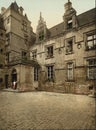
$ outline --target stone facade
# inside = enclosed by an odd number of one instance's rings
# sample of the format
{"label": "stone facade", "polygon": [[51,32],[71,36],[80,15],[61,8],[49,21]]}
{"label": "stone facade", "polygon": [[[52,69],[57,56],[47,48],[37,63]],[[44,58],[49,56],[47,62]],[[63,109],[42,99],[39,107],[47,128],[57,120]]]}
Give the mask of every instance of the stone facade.
{"label": "stone facade", "polygon": [[4,79],[5,71],[4,66],[5,68],[5,29],[3,24],[3,20],[1,16],[1,13],[0,16],[0,90],[3,86],[4,88]]}
{"label": "stone facade", "polygon": [[24,90],[25,86],[29,88],[30,85],[32,90],[32,81],[29,80],[28,73],[29,71],[30,77],[31,80],[31,73],[30,69],[34,63],[29,59],[29,49],[32,43],[33,40],[34,42],[34,37],[35,35],[31,26],[31,22],[28,19],[27,15],[25,14],[23,14],[23,8],[18,6],[16,2],[13,2],[6,10],[3,6],[1,9],[1,14],[4,22],[4,26],[6,30],[6,43],[5,47],[6,51],[6,63],[7,65],[5,71],[5,88],[10,88],[8,87],[14,88],[14,81],[16,85],[15,88]]}
{"label": "stone facade", "polygon": [[[38,24],[36,34],[36,39],[38,39],[31,48],[30,51],[34,52],[35,49],[36,51],[36,58],[41,67],[40,72],[38,74],[40,78],[38,80],[38,89],[42,90],[59,92],[70,93],[77,93],[86,94],[90,93],[90,90],[95,88],[96,86],[96,68],[95,70],[96,64],[96,27],[95,22],[96,24],[95,17],[95,9],[90,10],[81,14],[77,16],[76,14],[76,10],[72,7],[72,4],[69,0],[69,2],[65,4],[65,12],[63,18],[63,22],[49,29],[48,30],[46,26],[45,25],[44,19],[42,23],[42,17],[40,13],[40,18]],[[41,37],[40,30],[43,31],[42,39]],[[47,34],[45,34],[45,30],[43,29],[46,29]],[[35,84],[36,81],[35,80],[33,84]],[[37,35],[40,34],[40,36]],[[90,63],[93,62],[92,64]]]}
{"label": "stone facade", "polygon": [[87,94],[96,87],[96,31],[95,8],[81,14],[77,16],[76,10],[72,7],[72,3],[69,1],[64,5],[65,9],[65,12],[63,16],[63,22],[49,29],[47,27],[46,23],[40,12],[40,16],[37,27],[36,34],[33,31],[31,27],[31,23],[28,19],[26,14],[23,14],[23,8],[18,6],[16,2],[11,4],[8,9],[2,8],[2,16],[4,20],[4,23],[6,31],[6,47],[7,65],[6,76],[8,81],[7,86],[14,86],[13,82],[16,81],[16,88],[23,91],[28,90],[41,90],[59,92],[68,93],[72,93]]}

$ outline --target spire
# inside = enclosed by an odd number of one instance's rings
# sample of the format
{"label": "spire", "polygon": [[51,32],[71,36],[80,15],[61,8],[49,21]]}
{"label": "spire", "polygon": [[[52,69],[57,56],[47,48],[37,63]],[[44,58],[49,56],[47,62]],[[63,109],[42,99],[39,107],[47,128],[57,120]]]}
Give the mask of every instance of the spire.
{"label": "spire", "polygon": [[40,12],[40,21],[42,18],[42,12]]}

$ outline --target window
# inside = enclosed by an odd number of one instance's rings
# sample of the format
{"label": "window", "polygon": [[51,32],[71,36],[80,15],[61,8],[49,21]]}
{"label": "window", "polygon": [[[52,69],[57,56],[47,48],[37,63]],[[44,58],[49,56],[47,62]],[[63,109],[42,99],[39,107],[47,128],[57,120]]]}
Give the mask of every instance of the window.
{"label": "window", "polygon": [[10,34],[8,32],[6,35],[6,45],[9,45],[10,39]]}
{"label": "window", "polygon": [[22,52],[22,58],[27,58],[27,52],[23,51]]}
{"label": "window", "polygon": [[66,53],[69,54],[73,52],[73,40],[71,39],[72,40],[68,40],[66,44]]}
{"label": "window", "polygon": [[40,41],[44,40],[44,31],[41,31],[39,34],[39,39]]}
{"label": "window", "polygon": [[87,62],[87,75],[88,79],[96,79],[96,59],[89,59]]}
{"label": "window", "polygon": [[0,51],[1,55],[3,53],[3,49],[1,47]]}
{"label": "window", "polygon": [[27,22],[25,21],[23,21],[22,26],[23,26],[23,30],[26,31],[27,31]]}
{"label": "window", "polygon": [[28,35],[24,35],[25,43],[27,46],[28,39]]}
{"label": "window", "polygon": [[53,79],[53,66],[47,66],[47,76],[48,80],[52,81]]}
{"label": "window", "polygon": [[37,58],[37,51],[33,51],[32,54],[32,58],[35,59]]}
{"label": "window", "polygon": [[47,46],[47,58],[49,58],[53,57],[53,46],[49,46],[48,48]]}
{"label": "window", "polygon": [[9,22],[9,16],[7,19],[7,25]]}
{"label": "window", "polygon": [[3,68],[3,64],[0,64],[0,69]]}
{"label": "window", "polygon": [[69,80],[73,80],[73,63],[68,63],[67,66],[67,79]]}
{"label": "window", "polygon": [[89,50],[96,49],[96,36],[95,31],[94,33],[88,34],[87,37],[87,44],[86,49]]}
{"label": "window", "polygon": [[6,60],[8,64],[10,60],[10,52],[7,52],[6,55]]}
{"label": "window", "polygon": [[67,25],[67,29],[72,29],[72,19],[70,19],[69,21],[68,19]]}
{"label": "window", "polygon": [[34,68],[34,81],[38,81],[38,68]]}

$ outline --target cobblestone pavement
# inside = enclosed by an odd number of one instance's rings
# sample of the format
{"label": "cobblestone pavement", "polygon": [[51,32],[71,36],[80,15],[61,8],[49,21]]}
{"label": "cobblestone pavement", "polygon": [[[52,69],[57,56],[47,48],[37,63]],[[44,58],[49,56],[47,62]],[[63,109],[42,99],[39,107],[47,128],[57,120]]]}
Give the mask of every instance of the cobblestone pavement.
{"label": "cobblestone pavement", "polygon": [[94,130],[96,129],[95,115],[95,99],[91,97],[84,95],[61,94],[57,93],[45,92],[28,92],[24,93],[4,92],[0,92],[0,130],[37,130],[41,129],[41,130],[45,129],[54,130],[60,130],[62,129],[67,130],[65,129],[72,130],[70,129],[77,130],[81,130],[79,129],[86,130]]}

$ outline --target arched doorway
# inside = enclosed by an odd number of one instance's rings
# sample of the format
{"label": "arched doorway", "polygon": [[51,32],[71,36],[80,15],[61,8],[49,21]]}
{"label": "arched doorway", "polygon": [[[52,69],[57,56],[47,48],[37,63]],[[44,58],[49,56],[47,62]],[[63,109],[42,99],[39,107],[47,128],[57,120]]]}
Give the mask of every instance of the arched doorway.
{"label": "arched doorway", "polygon": [[16,69],[13,69],[12,72],[11,77],[12,75],[12,88],[15,89],[17,88],[17,73]]}

